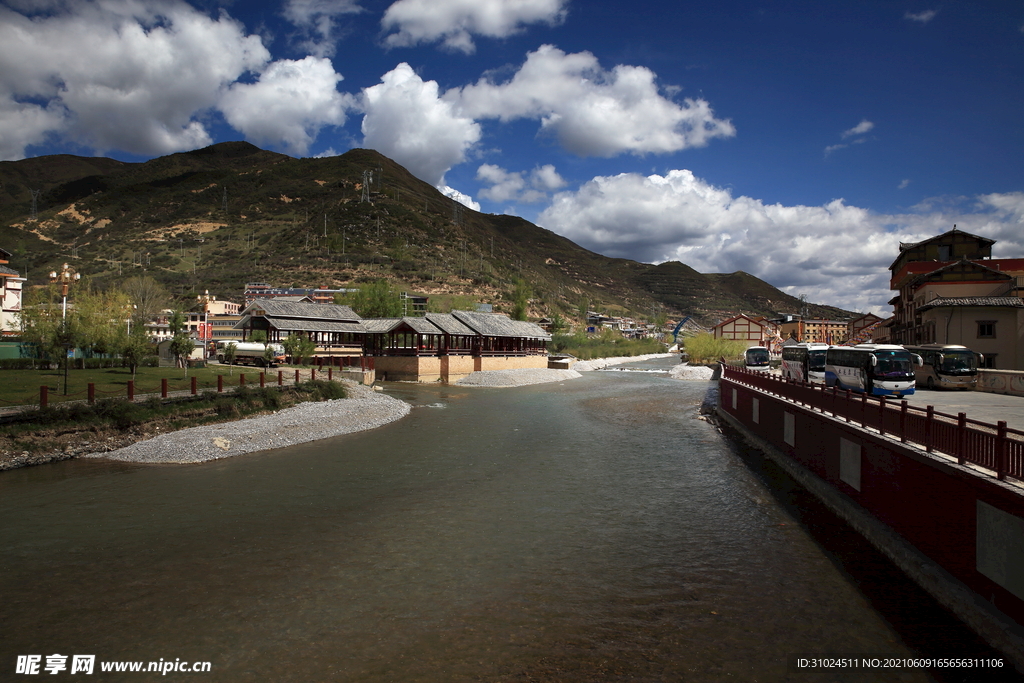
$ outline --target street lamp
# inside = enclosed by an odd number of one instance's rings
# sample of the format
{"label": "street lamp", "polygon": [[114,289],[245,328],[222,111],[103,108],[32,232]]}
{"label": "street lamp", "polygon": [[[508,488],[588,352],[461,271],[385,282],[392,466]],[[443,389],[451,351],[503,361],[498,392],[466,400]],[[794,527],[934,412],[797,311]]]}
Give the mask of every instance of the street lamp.
{"label": "street lamp", "polygon": [[69,287],[72,283],[80,280],[81,275],[72,268],[67,263],[63,263],[60,273],[51,270],[49,277],[51,283],[60,283],[63,303],[62,306],[62,319],[66,320],[67,297]]}
{"label": "street lamp", "polygon": [[62,301],[62,335],[64,342],[65,354],[64,395],[68,395],[68,368],[69,364],[67,356],[69,352],[73,349],[73,345],[67,337],[66,317],[68,288],[71,284],[80,280],[81,275],[72,268],[66,263],[64,263],[60,272],[51,271],[49,275],[51,283],[60,283],[61,287]]}

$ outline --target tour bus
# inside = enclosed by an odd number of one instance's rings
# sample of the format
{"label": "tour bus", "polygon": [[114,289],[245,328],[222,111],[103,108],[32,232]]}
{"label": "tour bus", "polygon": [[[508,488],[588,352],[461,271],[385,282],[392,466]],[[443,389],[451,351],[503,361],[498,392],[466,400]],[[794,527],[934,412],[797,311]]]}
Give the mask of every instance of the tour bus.
{"label": "tour bus", "polygon": [[915,380],[914,365],[922,364],[922,359],[901,346],[876,344],[861,344],[854,346],[831,346],[826,352],[825,375],[826,386],[883,396],[899,397],[912,395],[915,391]]}
{"label": "tour bus", "polygon": [[917,346],[906,346],[907,350],[922,357],[923,365],[915,369],[917,382],[929,389],[974,389],[977,383],[978,368],[985,358],[962,345],[944,344],[926,344]]}
{"label": "tour bus", "polygon": [[806,342],[783,347],[782,352],[781,374],[784,379],[792,379],[796,381],[817,382],[825,382],[825,359],[829,344]]}
{"label": "tour bus", "polygon": [[744,354],[745,366],[747,370],[753,370],[766,372],[770,370],[770,354],[767,348],[759,346],[755,346],[747,349]]}

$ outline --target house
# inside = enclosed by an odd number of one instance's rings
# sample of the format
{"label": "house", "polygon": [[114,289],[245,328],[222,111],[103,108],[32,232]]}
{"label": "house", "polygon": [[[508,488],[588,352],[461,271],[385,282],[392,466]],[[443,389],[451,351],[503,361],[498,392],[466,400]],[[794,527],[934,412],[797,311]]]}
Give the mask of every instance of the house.
{"label": "house", "polygon": [[7,336],[14,336],[20,334],[21,328],[20,315],[22,304],[22,289],[26,278],[22,277],[8,265],[12,254],[0,248],[0,301],[0,335]]}
{"label": "house", "polygon": [[366,331],[361,319],[350,307],[341,305],[283,301],[268,298],[257,300],[245,307],[233,329],[242,331],[243,340],[248,338],[254,330],[264,331],[270,343],[279,343],[292,334],[303,335],[313,340],[317,347],[313,356],[331,358],[362,355],[363,339]]}
{"label": "house", "polygon": [[850,343],[854,344],[867,342],[872,340],[873,332],[884,320],[875,314],[868,313],[846,323],[846,335],[845,339]]}
{"label": "house", "polygon": [[774,335],[769,322],[761,317],[753,318],[740,314],[719,322],[712,329],[713,338],[739,341],[744,342],[748,348],[755,346],[765,346]]}
{"label": "house", "polygon": [[890,331],[890,343],[902,344],[945,343],[963,345],[985,355],[985,365],[992,368],[1024,370],[1024,306],[1020,297],[1024,280],[1024,258],[991,259],[993,240],[958,230],[952,230],[919,243],[900,244],[900,254],[890,266],[891,276],[890,287],[899,293],[888,302],[895,308]]}

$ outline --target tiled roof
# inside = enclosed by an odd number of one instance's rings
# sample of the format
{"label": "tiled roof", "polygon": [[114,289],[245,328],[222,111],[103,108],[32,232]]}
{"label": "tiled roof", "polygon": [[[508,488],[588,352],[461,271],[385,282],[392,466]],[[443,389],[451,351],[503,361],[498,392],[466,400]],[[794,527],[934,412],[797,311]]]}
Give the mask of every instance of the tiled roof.
{"label": "tiled roof", "polygon": [[1024,300],[1018,297],[1008,296],[980,296],[976,297],[937,297],[918,308],[919,312],[939,307],[1001,307],[1024,308]]}
{"label": "tiled roof", "polygon": [[15,277],[19,277],[19,273],[16,271],[6,266],[0,265],[0,274],[7,275]]}
{"label": "tiled roof", "polygon": [[468,327],[457,318],[450,314],[431,313],[427,313],[425,318],[444,332],[451,335],[470,336],[476,336],[474,330]]}
{"label": "tiled roof", "polygon": [[288,317],[322,320],[342,320],[357,321],[361,318],[348,306],[333,304],[306,303],[283,301],[272,299],[260,299],[249,305],[246,309],[246,314],[255,309],[264,310],[267,316]]}
{"label": "tiled roof", "polygon": [[452,315],[467,326],[484,336],[529,338],[534,339],[550,340],[552,336],[535,324],[523,321],[515,321],[504,315],[489,313],[481,313],[466,311],[453,311]]}

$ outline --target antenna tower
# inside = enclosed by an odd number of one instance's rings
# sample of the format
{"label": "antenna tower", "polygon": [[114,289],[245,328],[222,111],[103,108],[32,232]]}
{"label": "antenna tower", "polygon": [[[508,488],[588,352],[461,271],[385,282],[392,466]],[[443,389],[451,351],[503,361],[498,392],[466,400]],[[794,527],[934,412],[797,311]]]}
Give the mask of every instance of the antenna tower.
{"label": "antenna tower", "polygon": [[228,208],[227,187],[226,189],[226,185],[223,189],[222,210],[227,213]]}
{"label": "antenna tower", "polygon": [[370,202],[370,186],[373,181],[373,170],[363,170],[362,193],[360,202]]}
{"label": "antenna tower", "polygon": [[32,199],[31,204],[31,213],[30,220],[35,221],[37,220],[37,200],[40,194],[41,194],[41,190],[30,190]]}

